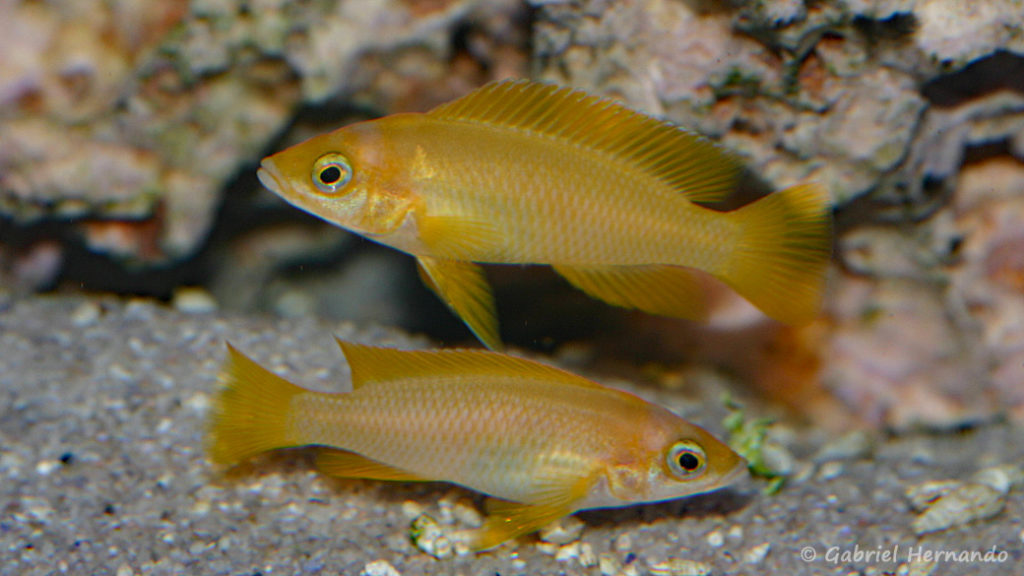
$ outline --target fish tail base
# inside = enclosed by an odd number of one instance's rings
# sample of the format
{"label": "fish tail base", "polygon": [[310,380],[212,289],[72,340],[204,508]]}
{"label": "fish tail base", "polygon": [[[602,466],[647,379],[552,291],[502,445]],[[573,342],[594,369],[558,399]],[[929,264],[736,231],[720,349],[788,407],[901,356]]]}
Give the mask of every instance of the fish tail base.
{"label": "fish tail base", "polygon": [[289,440],[289,415],[292,396],[306,391],[261,366],[228,344],[229,357],[220,377],[223,386],[215,402],[213,423],[209,433],[209,454],[212,461],[222,465],[231,465],[259,453],[296,444]]}
{"label": "fish tail base", "polygon": [[800,325],[812,321],[819,311],[825,282],[825,273],[831,252],[831,219],[826,191],[814,183],[798,185],[770,195],[731,213],[739,222],[741,236],[731,257],[720,277],[741,295],[771,317],[787,324]]}

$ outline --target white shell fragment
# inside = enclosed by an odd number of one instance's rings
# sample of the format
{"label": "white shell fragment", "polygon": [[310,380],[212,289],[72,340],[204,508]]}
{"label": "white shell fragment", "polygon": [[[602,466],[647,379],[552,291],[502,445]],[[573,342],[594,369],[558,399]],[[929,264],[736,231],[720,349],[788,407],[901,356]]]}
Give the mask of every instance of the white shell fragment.
{"label": "white shell fragment", "polygon": [[913,509],[919,512],[925,511],[940,498],[954,490],[963,483],[953,480],[943,480],[941,481],[930,481],[909,487],[906,491],[906,495]]}
{"label": "white shell fragment", "polygon": [[585,524],[580,520],[574,516],[567,516],[546,526],[540,531],[539,536],[542,541],[563,545],[573,542],[579,539],[582,533]]}
{"label": "white shell fragment", "polygon": [[649,565],[649,572],[656,576],[706,576],[710,574],[712,569],[710,565],[704,562],[675,558],[671,558],[664,561]]}
{"label": "white shell fragment", "polygon": [[361,573],[361,576],[401,576],[401,574],[395,567],[385,560],[380,559],[370,562],[365,565]]}
{"label": "white shell fragment", "polygon": [[1024,480],[1024,471],[1020,466],[1010,465],[1003,465],[980,470],[967,482],[947,481],[931,481],[907,489],[907,496],[914,508],[923,512],[912,522],[912,528],[918,535],[945,530],[951,527],[966,524],[976,520],[989,518],[1001,512],[1005,505],[1005,497],[1011,488]]}
{"label": "white shell fragment", "polygon": [[764,561],[771,549],[771,545],[768,541],[747,550],[743,553],[743,563],[753,565],[759,564]]}

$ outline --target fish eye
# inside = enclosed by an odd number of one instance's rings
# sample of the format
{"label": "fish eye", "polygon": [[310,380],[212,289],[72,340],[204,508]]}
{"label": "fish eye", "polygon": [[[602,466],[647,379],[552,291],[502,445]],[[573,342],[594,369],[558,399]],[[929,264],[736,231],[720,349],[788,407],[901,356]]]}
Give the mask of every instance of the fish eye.
{"label": "fish eye", "polygon": [[706,456],[704,450],[695,442],[683,440],[672,445],[667,454],[667,463],[669,468],[676,477],[688,479],[697,476],[703,473],[706,467]]}
{"label": "fish eye", "polygon": [[337,153],[329,153],[322,156],[315,162],[312,174],[312,179],[315,186],[319,191],[325,194],[335,194],[345,187],[351,179],[353,173],[349,161],[344,155]]}

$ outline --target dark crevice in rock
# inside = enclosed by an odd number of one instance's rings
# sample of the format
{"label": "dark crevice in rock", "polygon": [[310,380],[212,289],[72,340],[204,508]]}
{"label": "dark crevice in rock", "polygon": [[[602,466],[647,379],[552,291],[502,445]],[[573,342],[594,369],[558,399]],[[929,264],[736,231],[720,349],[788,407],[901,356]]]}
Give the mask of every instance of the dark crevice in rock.
{"label": "dark crevice in rock", "polygon": [[1024,94],[1024,55],[1003,51],[998,51],[990,56],[976,61],[957,72],[937,77],[924,85],[921,91],[923,96],[936,106],[943,107],[954,107],[981,96],[1002,90],[1008,90]]}

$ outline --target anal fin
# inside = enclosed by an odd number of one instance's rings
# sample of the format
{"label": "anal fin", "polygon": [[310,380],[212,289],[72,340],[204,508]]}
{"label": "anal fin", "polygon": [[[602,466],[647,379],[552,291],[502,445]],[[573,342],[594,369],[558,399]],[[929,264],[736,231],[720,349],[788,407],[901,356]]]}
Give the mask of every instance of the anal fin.
{"label": "anal fin", "polygon": [[502,345],[498,331],[498,325],[493,297],[482,268],[472,262],[426,257],[417,258],[418,269],[423,282],[437,294],[456,315],[460,317],[483,344],[491,349],[501,349]]}
{"label": "anal fin", "polygon": [[687,268],[667,265],[603,266],[585,267],[554,265],[554,269],[570,283],[591,296],[613,305],[641,310],[652,314],[701,321],[706,320],[708,313],[704,284],[699,272]]}
{"label": "anal fin", "polygon": [[316,459],[316,467],[323,474],[336,477],[347,478],[358,478],[378,480],[410,482],[429,481],[427,479],[406,471],[374,460],[353,452],[331,448],[322,448],[318,453]]}

